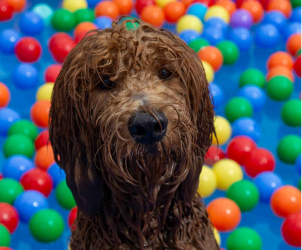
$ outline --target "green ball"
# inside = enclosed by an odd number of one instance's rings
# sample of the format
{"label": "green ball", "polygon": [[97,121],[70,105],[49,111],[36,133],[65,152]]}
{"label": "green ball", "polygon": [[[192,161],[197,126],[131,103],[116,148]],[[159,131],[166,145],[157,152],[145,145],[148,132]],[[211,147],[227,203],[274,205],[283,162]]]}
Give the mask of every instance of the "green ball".
{"label": "green ball", "polygon": [[236,182],[230,186],[227,192],[226,196],[230,199],[237,203],[242,212],[251,210],[258,204],[259,200],[259,192],[256,186],[253,182],[246,180],[242,180],[237,182]]}
{"label": "green ball", "polygon": [[288,101],[287,101],[283,107],[281,113],[282,119],[287,126],[297,127],[301,126],[301,100],[299,99],[292,99]]}
{"label": "green ball", "polygon": [[76,23],[74,15],[69,11],[65,9],[57,9],[53,15],[51,21],[53,28],[59,31],[63,31],[67,32],[73,29],[74,28]]}
{"label": "green ball", "polygon": [[206,46],[209,46],[210,44],[206,39],[200,38],[198,38],[193,40],[189,43],[189,47],[193,49],[196,53],[202,48]]}
{"label": "green ball", "polygon": [[277,152],[278,156],[282,162],[284,162],[290,164],[294,164],[297,158],[301,153],[301,137],[294,135],[288,135],[284,137],[283,137],[279,143],[278,145]]}
{"label": "green ball", "polygon": [[64,229],[64,223],[62,218],[60,214],[54,210],[50,209],[44,209],[35,213],[32,217],[29,223],[29,227],[32,234],[35,239],[41,242],[43,242],[47,243],[52,242],[58,239],[61,235]]}
{"label": "green ball", "polygon": [[293,84],[287,77],[281,76],[277,76],[272,78],[271,78],[267,84],[267,93],[270,98],[276,101],[281,101],[285,100],[289,98],[293,91]]}
{"label": "green ball", "polygon": [[87,9],[78,9],[78,10],[74,12],[75,22],[76,25],[82,22],[93,22],[95,18],[95,15],[93,10],[91,9],[85,8]]}
{"label": "green ball", "polygon": [[239,83],[240,87],[242,87],[250,84],[259,86],[259,87],[263,88],[265,84],[265,76],[260,70],[252,68],[245,70],[240,77]]}
{"label": "green ball", "polygon": [[233,98],[226,104],[225,111],[226,118],[232,123],[233,122],[237,119],[243,117],[252,117],[253,113],[253,108],[250,102],[246,98],[240,97],[236,97],[234,98]]}
{"label": "green ball", "polygon": [[[127,30],[136,30],[139,26],[140,24],[137,22],[127,22],[126,25],[125,24]],[[119,22],[121,23],[126,20],[132,20],[136,18],[133,17],[125,17]]]}
{"label": "green ball", "polygon": [[11,238],[9,231],[1,224],[0,225],[0,246],[4,246],[8,247],[10,246]]}
{"label": "green ball", "polygon": [[262,241],[258,233],[252,229],[247,227],[241,227],[232,232],[229,236],[227,240],[227,249],[230,250],[261,250],[262,248]]}
{"label": "green ball", "polygon": [[[24,191],[24,190],[21,184],[17,181],[13,179],[7,178],[3,178],[5,179],[0,180],[0,202],[4,202],[6,203],[13,204],[14,201],[18,195]],[[1,232],[0,234],[1,236]]]}
{"label": "green ball", "polygon": [[26,136],[30,138],[30,139],[34,141],[38,134],[38,130],[36,126],[31,122],[27,120],[19,120],[12,125],[9,130],[8,133],[9,136],[17,134],[21,134]]}
{"label": "green ball", "polygon": [[238,59],[239,55],[239,51],[238,47],[235,43],[231,41],[226,40],[221,42],[217,45],[217,47],[221,52],[223,56],[223,64],[226,65],[231,65],[235,63]]}
{"label": "green ball", "polygon": [[301,47],[297,52],[295,56],[298,57],[300,54],[301,56]]}
{"label": "green ball", "polygon": [[34,144],[32,140],[28,137],[24,135],[20,134],[16,134],[9,136],[4,143],[3,149],[5,157],[10,157],[10,156],[19,154],[20,155],[24,155],[30,158],[33,156],[34,152]]}
{"label": "green ball", "polygon": [[56,197],[58,202],[63,208],[68,209],[72,209],[75,205],[76,207],[76,203],[70,190],[67,185],[66,180],[62,180],[58,185],[56,189]]}
{"label": "green ball", "polygon": [[301,176],[298,182],[297,186],[301,192]]}
{"label": "green ball", "polygon": [[291,0],[292,9],[293,8],[300,7],[301,5],[301,0]]}

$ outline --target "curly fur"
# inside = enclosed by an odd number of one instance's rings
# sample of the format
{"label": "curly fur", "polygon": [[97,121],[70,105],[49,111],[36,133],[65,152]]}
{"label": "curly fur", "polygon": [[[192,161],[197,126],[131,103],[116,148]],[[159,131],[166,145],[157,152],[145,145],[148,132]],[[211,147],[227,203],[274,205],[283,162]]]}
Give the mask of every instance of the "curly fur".
{"label": "curly fur", "polygon": [[[113,22],[112,28],[93,31],[83,38],[69,54],[55,83],[52,96],[50,115],[50,138],[56,162],[66,173],[68,185],[72,192],[78,207],[78,214],[70,241],[71,250],[114,249],[124,250],[137,249],[190,249],[213,250],[219,249],[215,240],[204,204],[197,193],[199,177],[203,165],[205,153],[210,145],[213,129],[213,118],[214,114],[204,70],[198,57],[181,39],[164,29],[158,29],[137,20],[127,21],[140,23],[139,28],[126,30],[126,21]],[[135,142],[128,131],[128,119],[138,110],[148,112],[153,115],[158,111],[163,112],[169,120],[166,136],[160,141],[149,147]],[[108,75],[115,84],[112,88],[106,89],[99,88],[104,75]],[[158,76],[158,71],[163,67],[168,68],[173,74],[171,78],[162,81]]]}

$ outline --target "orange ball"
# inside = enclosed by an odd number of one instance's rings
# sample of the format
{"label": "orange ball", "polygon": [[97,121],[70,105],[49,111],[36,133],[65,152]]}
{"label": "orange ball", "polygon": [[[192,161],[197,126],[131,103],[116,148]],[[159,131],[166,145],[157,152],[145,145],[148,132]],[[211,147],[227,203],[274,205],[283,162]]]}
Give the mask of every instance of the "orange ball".
{"label": "orange ball", "polygon": [[176,23],[180,17],[181,17],[185,14],[186,8],[185,4],[184,3],[179,1],[174,1],[176,2],[171,2],[166,5],[165,4],[164,11],[166,21],[172,23]]}
{"label": "orange ball", "polygon": [[163,9],[159,7],[154,5],[149,5],[151,6],[146,6],[143,10],[141,14],[141,19],[146,22],[147,22],[156,27],[160,27],[163,25],[165,17]]}
{"label": "orange ball", "polygon": [[84,32],[88,33],[87,32],[91,30],[99,28],[94,24],[94,23],[86,21],[86,22],[79,23],[75,28],[74,31],[74,37],[78,36],[80,33]]}
{"label": "orange ball", "polygon": [[253,18],[253,22],[256,23],[260,22],[263,19],[264,15],[264,11],[262,5],[257,1],[245,1],[241,6],[241,8],[246,10],[249,11]]}
{"label": "orange ball", "polygon": [[43,101],[38,101],[32,106],[31,111],[31,118],[34,124],[39,127],[42,128],[47,128],[48,126],[49,112],[51,104],[50,101],[46,100],[41,100]]}
{"label": "orange ball", "polygon": [[122,15],[126,15],[130,13],[132,9],[133,5],[133,4],[132,0],[113,0],[114,3],[118,6],[119,12]]}
{"label": "orange ball", "polygon": [[6,107],[9,104],[11,96],[10,93],[9,89],[4,83],[0,82],[0,108]]}
{"label": "orange ball", "polygon": [[277,66],[283,66],[288,68],[291,69],[293,68],[294,62],[290,54],[282,51],[278,51],[274,53],[268,58],[267,65],[267,69],[270,69]]}
{"label": "orange ball", "polygon": [[231,16],[232,14],[236,9],[236,5],[233,1],[229,0],[218,0],[215,4],[223,7],[228,11]]}
{"label": "orange ball", "polygon": [[204,47],[203,47],[199,50],[198,55],[200,59],[209,63],[213,68],[216,73],[221,67],[223,63],[223,56],[220,50],[217,48],[213,46],[206,46]]}
{"label": "orange ball", "polygon": [[185,4],[186,8],[190,6],[194,1],[195,0],[181,0],[181,2],[183,2]]}
{"label": "orange ball", "polygon": [[292,9],[291,2],[287,0],[273,0],[269,2],[267,11],[278,11],[282,13],[288,18],[290,17],[292,13]]}
{"label": "orange ball", "polygon": [[115,3],[111,1],[101,1],[95,8],[95,13],[96,17],[101,16],[105,16],[109,17],[116,20],[120,13],[119,14],[119,9],[116,3]]}
{"label": "orange ball", "polygon": [[54,161],[53,150],[51,146],[52,145],[46,145],[42,147],[36,152],[35,159],[35,165],[39,168],[43,170],[47,170]]}
{"label": "orange ball", "polygon": [[293,186],[289,185],[285,185],[276,190],[272,195],[270,202],[270,205],[272,210],[274,214],[280,217],[284,218],[291,214],[298,212],[301,210],[301,193],[299,189]]}
{"label": "orange ball", "polygon": [[241,213],[240,209],[236,203],[230,199],[222,197],[215,199],[208,204],[207,208],[208,214],[209,212],[209,217],[215,228],[219,231],[223,232],[227,232],[233,230],[237,227],[240,222],[241,218]]}
{"label": "orange ball", "polygon": [[25,7],[27,3],[27,0],[6,0],[6,1],[9,5],[13,7],[14,11],[18,12],[22,11]]}
{"label": "orange ball", "polygon": [[286,49],[291,55],[295,56],[297,52],[298,52],[301,47],[301,33],[296,33],[294,34],[293,34],[287,39],[286,44]]}
{"label": "orange ball", "polygon": [[266,76],[267,81],[268,81],[272,78],[276,76],[283,76],[287,77],[290,81],[294,83],[294,75],[292,70],[287,67],[283,66],[276,66],[272,68],[268,71],[268,72]]}

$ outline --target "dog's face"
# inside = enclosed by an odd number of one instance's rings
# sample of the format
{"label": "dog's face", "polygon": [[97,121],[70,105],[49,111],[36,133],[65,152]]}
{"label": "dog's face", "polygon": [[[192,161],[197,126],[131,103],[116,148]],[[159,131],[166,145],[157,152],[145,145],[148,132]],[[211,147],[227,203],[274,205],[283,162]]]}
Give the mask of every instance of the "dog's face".
{"label": "dog's face", "polygon": [[144,211],[153,211],[156,206],[170,201],[177,188],[182,184],[189,203],[195,194],[205,152],[210,144],[213,127],[213,112],[203,68],[196,54],[180,39],[167,31],[157,29],[142,22],[137,29],[127,30],[125,21],[121,23],[114,23],[113,28],[102,31],[95,31],[83,39],[67,57],[54,88],[50,116],[50,137],[58,164],[66,171],[68,184],[72,191],[80,209],[90,213],[98,209],[111,191],[115,203],[121,202],[132,203],[136,199]]}

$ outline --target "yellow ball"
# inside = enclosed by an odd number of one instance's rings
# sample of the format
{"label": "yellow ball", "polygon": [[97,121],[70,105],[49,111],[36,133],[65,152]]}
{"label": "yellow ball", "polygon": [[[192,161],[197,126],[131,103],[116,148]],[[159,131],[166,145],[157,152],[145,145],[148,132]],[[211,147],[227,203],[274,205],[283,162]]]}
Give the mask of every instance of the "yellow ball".
{"label": "yellow ball", "polygon": [[209,167],[205,165],[204,165],[202,169],[202,171],[199,177],[199,181],[198,192],[200,196],[205,198],[211,196],[214,192],[216,189],[216,177],[212,169]]}
{"label": "yellow ball", "polygon": [[210,83],[213,82],[214,78],[214,74],[215,74],[212,66],[207,62],[202,60],[203,61],[201,61],[205,71],[207,81]]}
{"label": "yellow ball", "polygon": [[220,18],[226,22],[228,25],[230,21],[230,16],[228,12],[224,7],[217,5],[212,5],[207,11],[205,15],[204,20],[206,21],[211,18],[214,17]]}
{"label": "yellow ball", "polygon": [[162,8],[164,8],[167,4],[171,2],[175,2],[177,0],[155,0],[156,5]]}
{"label": "yellow ball", "polygon": [[64,0],[62,4],[62,8],[69,10],[70,12],[74,12],[78,10],[79,9],[87,8],[88,6],[86,0]]}
{"label": "yellow ball", "polygon": [[213,229],[214,236],[218,245],[220,246],[221,244],[221,240],[220,235],[218,231],[214,226]]}
{"label": "yellow ball", "polygon": [[222,159],[214,164],[213,166],[213,170],[216,176],[217,182],[217,188],[221,190],[226,190],[234,183],[243,179],[243,172],[239,164],[236,162],[232,160],[228,159]]}
{"label": "yellow ball", "polygon": [[176,25],[176,29],[177,33],[179,33],[187,29],[189,29],[197,31],[198,33],[202,33],[203,29],[203,25],[199,18],[193,15],[183,15],[178,21]]}
{"label": "yellow ball", "polygon": [[51,98],[52,92],[54,84],[52,83],[47,83],[43,85],[39,87],[39,88],[36,94],[36,100],[38,101],[45,100],[49,100],[50,102]]}
{"label": "yellow ball", "polygon": [[[216,133],[217,139],[216,138],[213,133],[212,138],[212,143],[216,145],[219,143],[220,145],[224,145],[230,138],[232,133],[232,129],[230,124],[228,120],[223,117],[219,116],[216,116],[214,119],[214,125]],[[218,143],[217,141],[218,138]]]}

